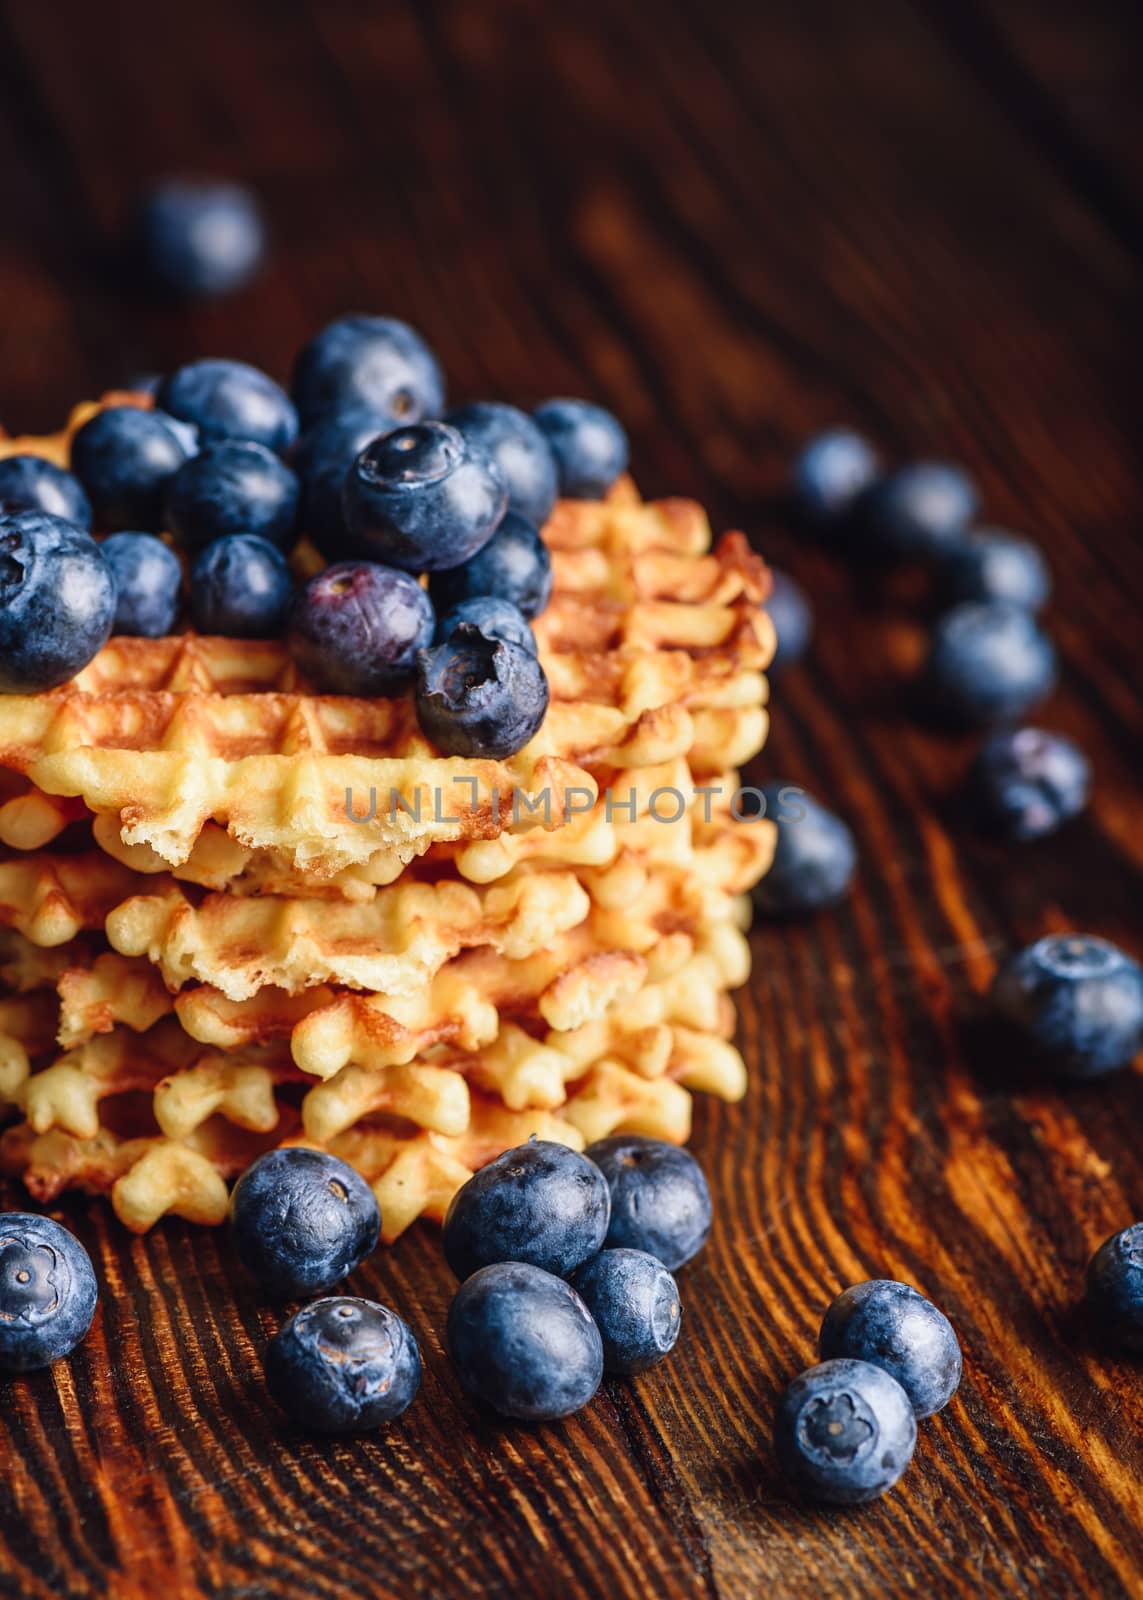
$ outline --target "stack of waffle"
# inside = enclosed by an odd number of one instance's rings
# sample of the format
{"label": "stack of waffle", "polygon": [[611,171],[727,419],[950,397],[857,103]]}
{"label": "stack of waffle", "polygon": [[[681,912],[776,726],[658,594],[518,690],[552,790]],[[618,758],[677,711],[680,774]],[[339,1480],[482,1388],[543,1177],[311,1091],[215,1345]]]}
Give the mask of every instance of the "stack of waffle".
{"label": "stack of waffle", "polygon": [[[0,1102],[7,1114],[0,1163],[43,1202],[70,1188],[107,1194],[125,1225],[142,1232],[166,1213],[215,1224],[225,1216],[228,1182],[262,1151],[281,1143],[321,1146],[352,1162],[375,1188],[389,1241],[421,1214],[440,1219],[453,1193],[481,1163],[534,1134],[578,1147],[619,1130],[686,1141],[695,1088],[736,1100],[746,1087],[728,992],[748,975],[745,893],[765,869],[774,843],[771,823],[738,821],[737,771],[765,739],[765,669],[773,647],[764,568],[737,533],[712,544],[704,513],[689,501],[642,502],[626,481],[604,502],[561,502],[543,533],[554,557],[554,595],[534,626],[553,698],[540,733],[505,762],[442,757],[420,734],[411,702],[314,695],[280,644],[188,635],[152,640],[116,637],[68,684],[47,694],[0,696]],[[0,441],[0,453],[32,450],[66,464],[68,435],[91,411],[85,407],[57,439]],[[321,563],[304,541],[295,559],[302,573]]]}

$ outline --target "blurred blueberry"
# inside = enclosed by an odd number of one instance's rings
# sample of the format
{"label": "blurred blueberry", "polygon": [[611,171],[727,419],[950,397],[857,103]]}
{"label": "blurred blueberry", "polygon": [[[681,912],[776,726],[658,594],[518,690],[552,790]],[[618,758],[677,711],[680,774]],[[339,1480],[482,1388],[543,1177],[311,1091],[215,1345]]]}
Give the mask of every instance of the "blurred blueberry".
{"label": "blurred blueberry", "polygon": [[942,462],[918,461],[901,468],[872,484],[854,507],[871,554],[891,560],[911,562],[938,559],[963,540],[978,508],[978,494],[972,479],[958,466]]}
{"label": "blurred blueberry", "polygon": [[117,600],[112,632],[121,635],[159,637],[173,632],[178,614],[182,569],[177,557],[159,538],[147,533],[119,532],[104,539],[99,547],[114,576]]}
{"label": "blurred blueberry", "polygon": [[229,1213],[233,1237],[241,1262],[269,1296],[285,1299],[324,1293],[352,1271],[376,1248],[380,1233],[380,1213],[373,1191],[355,1169],[329,1153],[301,1147],[283,1147],[266,1152],[245,1170],[232,1190]]}
{"label": "blurred blueberry", "polygon": [[297,475],[268,448],[250,441],[224,440],[207,446],[181,467],[166,487],[166,517],[168,528],[185,548],[194,550],[219,537],[241,533],[256,535],[284,548],[290,548],[296,540],[300,491]]}
{"label": "blurred blueberry", "polygon": [[634,1249],[605,1249],[572,1273],[570,1281],[598,1325],[603,1344],[604,1371],[627,1375],[644,1371],[663,1359],[676,1344],[681,1324],[681,1304],[675,1280],[657,1257]]}
{"label": "blurred blueberry", "polygon": [[136,230],[144,268],[153,281],[175,294],[191,297],[223,295],[243,287],[262,265],[266,249],[266,230],[258,202],[250,190],[237,184],[217,181],[171,178],[156,184],[140,202]]}
{"label": "blurred blueberry", "polygon": [[774,625],[777,638],[777,647],[769,669],[774,672],[798,663],[805,654],[811,641],[813,629],[813,616],[807,596],[801,586],[788,574],[775,568],[771,568],[771,591],[764,605]]}
{"label": "blurred blueberry", "polygon": [[236,360],[208,358],[194,361],[177,369],[163,380],[158,393],[158,405],[173,416],[198,427],[203,444],[230,439],[252,441],[282,455],[294,445],[298,431],[298,419],[293,404],[282,388],[258,368]]}
{"label": "blurred blueberry", "polygon": [[1102,1244],[1090,1262],[1087,1279],[1088,1304],[1101,1332],[1116,1346],[1143,1355],[1143,1223],[1136,1223],[1113,1235]]}
{"label": "blurred blueberry", "polygon": [[535,526],[509,510],[504,516],[494,534],[478,552],[461,565],[433,574],[429,590],[439,614],[464,602],[479,598],[494,598],[511,602],[527,619],[537,616],[549,602],[552,586],[551,558]]}
{"label": "blurred blueberry", "polygon": [[537,645],[534,633],[517,607],[506,600],[485,597],[463,601],[438,619],[435,640],[438,644],[447,642],[462,623],[473,625],[489,640],[499,639],[518,645],[536,656]]}
{"label": "blurred blueberry", "polygon": [[995,733],[983,743],[969,775],[969,799],[973,810],[986,829],[1013,841],[1026,841],[1048,836],[1086,808],[1092,771],[1084,753],[1070,740],[1061,735],[1033,727]]}
{"label": "blurred blueberry", "polygon": [[950,549],[939,565],[938,583],[941,600],[947,604],[966,602],[1004,602],[1036,612],[1047,601],[1051,587],[1050,571],[1040,549],[1031,541],[1000,530],[982,529],[968,534],[964,540]]}
{"label": "blurred blueberry", "polygon": [[712,1217],[711,1198],[706,1178],[694,1157],[686,1150],[663,1141],[636,1134],[618,1134],[592,1143],[584,1154],[602,1170],[610,1192],[610,1220],[605,1242],[609,1249],[628,1249],[652,1254],[672,1272],[696,1255],[708,1239]]}
{"label": "blurred blueberry", "polygon": [[92,536],[62,519],[36,510],[0,517],[0,693],[35,693],[58,686],[88,664],[110,635],[116,606],[115,579]]}
{"label": "blurred blueberry", "polygon": [[347,475],[358,455],[375,439],[392,428],[392,423],[380,411],[365,407],[357,407],[343,413],[328,416],[314,424],[300,441],[294,461],[302,486],[301,526],[327,560],[341,560],[351,548],[342,507],[342,493]]}
{"label": "blurred blueberry", "polygon": [[305,427],[325,416],[363,406],[383,414],[392,428],[439,416],[444,407],[444,377],[435,355],[416,331],[397,319],[364,315],[348,315],[329,324],[300,351],[293,370],[291,392]]}
{"label": "blurred blueberry", "polygon": [[560,496],[584,500],[603,498],[628,466],[628,440],[622,425],[608,410],[582,400],[555,397],[538,406],[533,414],[535,421],[545,436],[556,460]]}
{"label": "blurred blueberry", "polygon": [[445,420],[479,445],[496,461],[504,478],[508,493],[508,510],[536,528],[541,528],[551,514],[558,493],[558,476],[555,458],[544,434],[531,417],[515,407],[501,402],[475,402],[449,411]]}
{"label": "blurred blueberry", "polygon": [[534,653],[501,639],[489,639],[472,623],[462,622],[453,628],[446,642],[418,652],[416,660],[416,712],[422,732],[445,754],[501,761],[521,750],[539,730],[549,705],[549,689],[546,676]]}
{"label": "blurred blueberry", "polygon": [[916,1443],[916,1419],[907,1394],[888,1372],[863,1360],[842,1359],[825,1361],[803,1373],[791,1383],[780,1401],[775,1422],[775,1449],[781,1469],[809,1498],[831,1504],[862,1505],[893,1487],[910,1463]]}
{"label": "blurred blueberry", "polygon": [[454,1273],[463,1280],[483,1266],[508,1260],[526,1262],[564,1277],[602,1248],[611,1211],[607,1184],[599,1169],[582,1155],[563,1145],[534,1139],[486,1164],[454,1195],[445,1218],[443,1238],[445,1256]]}
{"label": "blurred blueberry", "polygon": [[0,517],[27,510],[38,510],[60,518],[85,531],[90,531],[92,526],[92,507],[77,477],[39,456],[23,454],[0,459]]}
{"label": "blurred blueberry", "polygon": [[368,1431],[400,1415],[417,1395],[421,1379],[421,1360],[416,1340],[406,1323],[388,1308],[368,1300],[346,1297],[329,1297],[312,1302],[293,1315],[269,1343],[265,1359],[265,1374],[271,1395],[294,1422],[316,1432],[343,1435]]}
{"label": "blurred blueberry", "polygon": [[432,643],[435,617],[429,596],[410,574],[374,563],[346,562],[330,566],[310,580],[296,596],[288,619],[288,648],[307,678],[322,692],[366,696],[399,694],[412,679],[417,652]]}
{"label": "blurred blueberry", "polygon": [[1064,1079],[1090,1079],[1128,1065],[1143,1048],[1143,967],[1111,942],[1090,935],[1067,933],[1044,938],[1009,958],[997,974],[990,991],[993,1009],[1031,1059]]}
{"label": "blurred blueberry", "polygon": [[875,451],[861,436],[847,429],[832,429],[811,439],[796,459],[793,470],[793,490],[796,509],[809,524],[822,527],[840,522],[850,511],[859,495],[873,484],[880,474],[880,461]]}
{"label": "blurred blueberry", "polygon": [[112,406],[99,411],[78,430],[71,442],[71,467],[90,499],[97,528],[106,532],[122,529],[159,530],[166,484],[192,453],[161,412],[130,406]]}
{"label": "blurred blueberry", "polygon": [[88,1252],[73,1234],[46,1216],[7,1211],[0,1218],[0,1372],[17,1373],[46,1367],[69,1354],[87,1333],[93,1318],[98,1294],[97,1283]]}
{"label": "blurred blueberry", "polygon": [[961,725],[981,725],[1020,718],[1053,690],[1057,679],[1056,649],[1028,611],[1011,605],[965,603],[941,616],[933,630],[920,684],[926,703],[940,716]]}
{"label": "blurred blueberry", "polygon": [[868,1362],[888,1372],[906,1391],[918,1420],[940,1411],[956,1392],[962,1373],[961,1351],[953,1328],[943,1313],[910,1285],[892,1280],[873,1280],[852,1286],[840,1294],[829,1307],[821,1327],[819,1345],[822,1360],[849,1358]]}
{"label": "blurred blueberry", "polygon": [[856,867],[857,853],[853,835],[845,823],[797,786],[776,780],[762,786],[766,817],[777,824],[777,841],[771,866],[753,891],[757,908],[768,916],[800,915],[833,905],[848,893]]}
{"label": "blurred blueberry", "polygon": [[544,1421],[565,1417],[581,1409],[595,1395],[603,1375],[603,1350],[600,1332],[583,1302],[567,1282],[529,1263],[514,1261],[488,1265],[467,1278],[458,1289],[448,1315],[446,1335],[449,1355],[464,1391],[504,1415],[521,1420]]}
{"label": "blurred blueberry", "polygon": [[292,594],[292,584],[285,558],[277,547],[257,535],[235,534],[221,537],[207,545],[195,559],[190,576],[190,606],[193,625],[199,633],[242,638],[274,638],[282,633]]}

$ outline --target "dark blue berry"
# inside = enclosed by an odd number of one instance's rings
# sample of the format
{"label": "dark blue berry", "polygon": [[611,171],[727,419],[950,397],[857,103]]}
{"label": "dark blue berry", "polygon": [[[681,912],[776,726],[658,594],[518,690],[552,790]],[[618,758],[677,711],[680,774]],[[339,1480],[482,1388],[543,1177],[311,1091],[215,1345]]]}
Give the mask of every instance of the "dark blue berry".
{"label": "dark blue berry", "polygon": [[366,696],[398,694],[410,683],[417,653],[432,641],[435,617],[429,596],[410,574],[367,561],[332,565],[314,577],[296,596],[288,622],[288,647],[307,678],[324,692]]}
{"label": "dark blue berry", "polygon": [[116,634],[157,637],[173,632],[178,615],[182,568],[175,554],[155,536],[146,533],[118,532],[104,539],[99,548],[115,579],[117,600],[112,631]]}
{"label": "dark blue berry", "polygon": [[621,424],[610,412],[596,405],[577,399],[553,398],[538,406],[532,415],[547,440],[557,463],[559,493],[564,497],[582,499],[601,499],[627,468],[629,451],[627,436]]}
{"label": "dark blue berry", "polygon": [[505,512],[506,492],[503,479],[492,458],[448,424],[432,421],[397,430],[376,439],[360,453],[347,475],[343,491],[343,509],[353,551],[358,555],[413,571],[434,571],[462,564],[488,542]]}
{"label": "dark blue berry", "polygon": [[92,528],[92,507],[81,484],[75,476],[41,457],[33,455],[13,455],[0,460],[0,517],[27,510],[39,510],[60,518],[86,531]]}
{"label": "dark blue berry", "polygon": [[190,600],[192,621],[197,632],[239,638],[274,638],[283,631],[292,595],[292,583],[288,567],[280,549],[256,535],[234,534],[214,540],[197,555],[190,576]]}
{"label": "dark blue berry", "polygon": [[644,1136],[619,1134],[591,1144],[585,1154],[604,1174],[610,1193],[611,1209],[606,1241],[607,1249],[628,1249],[651,1254],[672,1272],[697,1254],[708,1238],[713,1213],[709,1188],[701,1168],[686,1149]]}
{"label": "dark blue berry", "polygon": [[300,490],[296,475],[267,447],[247,441],[231,440],[212,443],[183,465],[168,485],[166,500],[167,527],[187,549],[196,549],[215,539],[236,533],[252,534],[288,549],[296,539]]}
{"label": "dark blue berry", "polygon": [[188,179],[168,179],[155,186],[140,202],[136,227],[137,242],[146,274],[163,289],[185,297],[208,297],[230,293],[244,286],[260,268],[266,251],[266,230],[259,206],[251,191],[235,183]]}
{"label": "dark blue berry", "polygon": [[780,1401],[775,1420],[775,1449],[781,1469],[808,1498],[832,1504],[851,1505],[863,1504],[892,1488],[911,1461],[916,1441],[916,1419],[907,1394],[893,1377],[881,1368],[859,1359],[829,1360],[801,1374],[790,1385]]}
{"label": "dark blue berry", "polygon": [[1053,644],[1026,610],[1006,604],[964,604],[955,608],[936,622],[920,684],[926,701],[938,715],[961,725],[980,725],[1019,718],[1050,693],[1057,679],[1057,657]]}
{"label": "dark blue berry", "polygon": [[821,1327],[819,1346],[823,1361],[845,1358],[871,1363],[889,1373],[905,1391],[919,1420],[942,1410],[957,1390],[962,1372],[961,1351],[953,1328],[942,1312],[910,1285],[892,1280],[873,1280],[852,1286],[838,1296],[827,1311]]}
{"label": "dark blue berry", "polygon": [[90,534],[48,513],[28,511],[0,518],[0,693],[33,693],[58,686],[88,664],[110,635],[116,608],[115,578]]}
{"label": "dark blue berry", "polygon": [[239,361],[207,358],[182,366],[164,379],[158,394],[158,405],[173,416],[197,427],[204,444],[227,439],[252,441],[281,454],[294,444],[298,431],[298,417],[293,405],[283,389],[259,369]]}
{"label": "dark blue berry", "polygon": [[535,527],[509,510],[489,541],[465,563],[433,575],[429,589],[439,613],[446,612],[463,602],[478,598],[494,598],[511,602],[527,619],[537,616],[548,603],[553,585],[550,555]]}
{"label": "dark blue berry", "polygon": [[856,868],[857,855],[854,837],[845,823],[798,787],[777,780],[762,786],[766,816],[777,824],[777,840],[771,866],[754,891],[755,906],[769,916],[801,915],[833,905],[847,894]]}
{"label": "dark blue berry", "polygon": [[301,439],[293,463],[302,483],[301,525],[312,541],[328,560],[341,560],[350,548],[342,506],[342,493],[347,474],[361,451],[376,438],[391,429],[392,422],[372,408],[358,407],[347,412],[330,416],[316,423]]}
{"label": "dark blue berry", "polygon": [[813,616],[806,594],[799,584],[789,575],[771,567],[772,588],[764,605],[774,625],[778,644],[769,670],[777,671],[800,661],[809,647],[813,630]]}
{"label": "dark blue berry", "polygon": [[271,1340],[265,1355],[265,1374],[270,1394],[295,1423],[314,1432],[343,1435],[367,1432],[400,1415],[414,1400],[421,1382],[421,1359],[416,1341],[407,1324],[387,1307],[361,1298],[330,1297],[315,1301],[295,1313]]}
{"label": "dark blue berry", "polygon": [[488,1265],[467,1278],[458,1290],[449,1311],[446,1336],[450,1357],[464,1391],[504,1415],[521,1420],[544,1421],[565,1417],[581,1409],[595,1395],[603,1375],[603,1350],[600,1332],[583,1302],[566,1281],[526,1262],[513,1261]]}
{"label": "dark blue berry", "polygon": [[605,1372],[630,1375],[652,1367],[673,1349],[681,1327],[681,1304],[675,1280],[659,1259],[645,1252],[631,1249],[606,1249],[575,1271],[570,1280],[597,1324],[602,1338]]}
{"label": "dark blue berry", "polygon": [[1089,1266],[1087,1283],[1088,1303],[1102,1333],[1120,1348],[1143,1354],[1143,1223],[1137,1223],[1113,1235],[1100,1246]]}
{"label": "dark blue berry", "polygon": [[979,820],[988,830],[1015,841],[1026,841],[1048,836],[1086,808],[1092,771],[1085,755],[1072,741],[1058,734],[1031,727],[993,734],[982,745],[969,776],[970,801]]}
{"label": "dark blue berry", "polygon": [[270,1150],[247,1168],[234,1187],[230,1203],[230,1221],[240,1260],[266,1292],[274,1298],[291,1298],[323,1293],[349,1274],[377,1247],[380,1231],[380,1212],[372,1189],[352,1167],[330,1154],[302,1147],[287,1147]]}
{"label": "dark blue berry", "polygon": [[958,466],[939,462],[919,461],[903,467],[872,484],[854,507],[872,554],[885,559],[910,562],[927,561],[942,556],[963,540],[978,508],[978,493],[970,477]]}
{"label": "dark blue berry", "polygon": [[470,623],[459,623],[446,642],[418,652],[416,659],[416,713],[422,730],[443,754],[500,760],[519,752],[539,730],[548,707],[549,691],[546,676],[534,653],[501,639],[489,639]]}
{"label": "dark blue berry", "polygon": [[102,409],[78,430],[71,443],[71,466],[91,501],[96,526],[105,532],[126,529],[158,530],[161,522],[165,489],[170,479],[193,452],[161,413],[132,406],[118,406]]}
{"label": "dark blue berry", "polygon": [[997,974],[991,990],[992,1007],[1033,1060],[1057,1075],[1069,1079],[1089,1079],[1128,1065],[1143,1048],[1143,968],[1114,944],[1090,935],[1067,933],[1044,938],[1009,958]]}
{"label": "dark blue berry", "polygon": [[507,600],[491,598],[477,598],[463,601],[440,617],[435,635],[437,644],[447,642],[462,622],[476,627],[487,640],[500,639],[520,646],[534,655],[538,652],[536,639],[523,614]]}
{"label": "dark blue berry", "polygon": [[941,562],[938,578],[939,593],[944,603],[979,602],[1003,602],[1035,611],[1045,604],[1051,589],[1050,571],[1040,549],[1031,541],[1000,530],[983,529],[970,534],[951,548]]}
{"label": "dark blue berry", "polygon": [[97,1283],[88,1253],[74,1235],[47,1217],[10,1211],[0,1216],[0,1371],[13,1373],[42,1368],[69,1354],[83,1338],[91,1325],[97,1300]]}
{"label": "dark blue berry", "polygon": [[832,429],[811,439],[796,459],[793,471],[793,495],[796,509],[806,522],[822,528],[839,522],[848,515],[859,495],[873,484],[880,474],[880,463],[876,452],[861,436],[847,429]]}
{"label": "dark blue berry", "polygon": [[508,492],[508,509],[536,528],[542,527],[550,515],[558,494],[558,476],[555,458],[544,434],[533,419],[515,407],[501,402],[476,402],[451,410],[445,419],[493,457],[502,472]]}
{"label": "dark blue berry", "polygon": [[445,1255],[452,1270],[462,1279],[494,1262],[521,1261],[564,1277],[601,1249],[607,1232],[610,1204],[607,1183],[598,1168],[581,1154],[554,1142],[535,1140],[508,1151],[479,1170],[454,1196],[445,1219],[443,1238]]}
{"label": "dark blue berry", "polygon": [[364,406],[383,413],[392,428],[438,416],[444,407],[444,378],[435,356],[417,332],[397,319],[353,314],[330,323],[302,349],[295,364],[291,385],[292,395],[306,427],[322,416]]}

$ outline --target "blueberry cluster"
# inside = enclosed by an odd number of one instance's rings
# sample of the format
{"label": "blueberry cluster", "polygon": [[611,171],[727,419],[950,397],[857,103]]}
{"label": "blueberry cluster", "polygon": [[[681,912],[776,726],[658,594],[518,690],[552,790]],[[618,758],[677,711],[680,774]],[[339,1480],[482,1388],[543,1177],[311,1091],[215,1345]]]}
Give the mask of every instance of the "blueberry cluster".
{"label": "blueberry cluster", "polygon": [[[323,329],[297,356],[289,392],[256,368],[234,360],[196,360],[155,381],[152,406],[122,404],[103,408],[78,429],[71,443],[70,472],[27,455],[0,464],[0,692],[37,692],[59,686],[88,663],[113,632],[156,637],[179,627],[185,567],[190,569],[186,613],[196,630],[239,638],[284,637],[307,678],[321,692],[367,696],[413,692],[423,733],[444,753],[503,759],[533,738],[548,708],[548,687],[529,623],[549,602],[551,562],[539,532],[558,498],[604,495],[627,466],[627,436],[608,411],[578,400],[549,400],[530,415],[503,403],[479,402],[445,413],[444,376],[432,351],[412,328],[391,318],[347,315]],[[176,251],[199,232],[243,244],[235,200],[185,186],[152,197],[142,224],[160,272],[192,289]],[[303,532],[330,565],[296,589],[288,559]]]}
{"label": "blueberry cluster", "polygon": [[954,1331],[945,1315],[910,1285],[892,1280],[874,1280],[849,1287],[830,1305],[818,1335],[821,1362],[794,1379],[782,1397],[776,1414],[774,1440],[777,1458],[785,1474],[809,1499],[852,1506],[867,1502],[893,1487],[910,1463],[916,1443],[916,1422],[942,1409],[956,1392],[962,1373],[962,1356]]}

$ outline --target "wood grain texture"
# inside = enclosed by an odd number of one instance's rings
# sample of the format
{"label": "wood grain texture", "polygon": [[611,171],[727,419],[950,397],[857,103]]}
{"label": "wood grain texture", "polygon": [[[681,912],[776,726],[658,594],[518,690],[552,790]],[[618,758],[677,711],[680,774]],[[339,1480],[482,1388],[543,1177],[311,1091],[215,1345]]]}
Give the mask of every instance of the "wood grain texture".
{"label": "wood grain texture", "polygon": [[[1143,1593],[1143,1389],[1140,1366],[1101,1353],[1079,1313],[1084,1262],[1105,1234],[1143,1215],[1143,1077],[1062,1092],[1022,1081],[984,1047],[974,1018],[999,954],[1043,931],[1079,926],[1140,950],[1139,623],[1138,131],[1127,7],[997,0],[705,4],[695,0],[545,6],[510,0],[380,5],[203,0],[182,14],[139,0],[56,6],[13,0],[0,8],[0,415],[21,430],[54,427],[74,398],[199,353],[232,353],[282,373],[301,338],[337,311],[368,307],[407,316],[430,334],[459,396],[589,392],[626,418],[644,491],[693,494],[804,580],[819,616],[813,658],[778,684],[772,738],[758,771],[805,784],[850,819],[863,851],[858,891],[834,916],[753,933],[756,972],[739,1010],[753,1086],[743,1107],[701,1106],[693,1145],[712,1176],[719,1221],[709,1249],[683,1274],[686,1328],[674,1360],[635,1383],[610,1382],[589,1410],[560,1427],[497,1427],[462,1400],[440,1345],[450,1286],[433,1230],[419,1227],[352,1280],[410,1319],[427,1361],[421,1400],[377,1438],[318,1442],[285,1428],[265,1397],[258,1355],[279,1320],[241,1277],[226,1237],[171,1223],[131,1240],[99,1205],[60,1212],[91,1248],[104,1290],[94,1331],[69,1363],[4,1386],[0,1418],[0,1593],[31,1596],[660,1596]],[[1064,655],[1065,677],[1043,720],[1081,740],[1098,773],[1091,813],[1054,840],[1015,852],[977,841],[956,798],[971,747],[915,723],[901,685],[919,644],[920,612],[862,588],[790,532],[777,507],[790,454],[807,432],[840,418],[866,429],[891,455],[951,454],[978,474],[989,519],[1042,539],[1057,579],[1048,621]],[[930,1423],[899,1489],[862,1512],[824,1514],[790,1504],[768,1453],[776,1395],[811,1358],[821,1312],[844,1283],[880,1274],[910,1279],[949,1312],[966,1351],[960,1396]],[[238,299],[180,313],[146,302],[119,270],[113,246],[134,184],[163,169],[209,169],[249,179],[265,196],[278,238],[272,270]]]}

